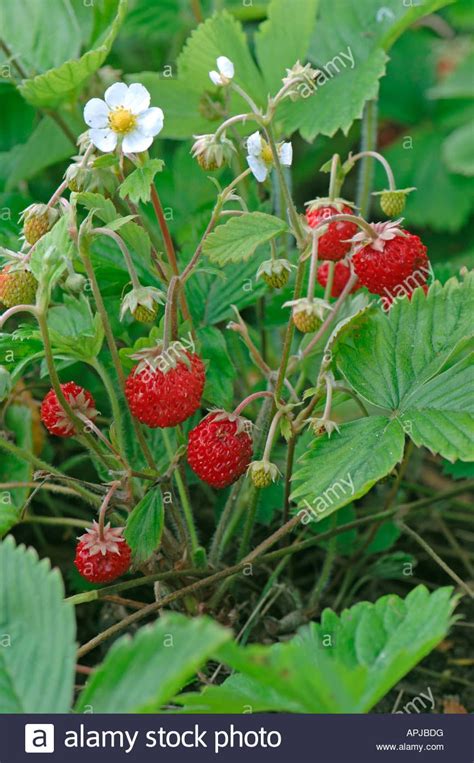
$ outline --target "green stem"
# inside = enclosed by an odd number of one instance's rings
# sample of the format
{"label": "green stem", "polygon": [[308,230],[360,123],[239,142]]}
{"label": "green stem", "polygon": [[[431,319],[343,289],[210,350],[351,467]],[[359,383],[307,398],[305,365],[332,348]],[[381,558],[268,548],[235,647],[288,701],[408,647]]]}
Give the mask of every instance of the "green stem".
{"label": "green stem", "polygon": [[122,252],[131,281],[134,289],[139,289],[141,286],[128,248],[120,235],[114,231],[106,227],[100,227],[92,229],[91,234],[96,235],[101,235],[109,237],[115,242]]}
{"label": "green stem", "polygon": [[308,284],[307,298],[309,302],[313,302],[316,281],[318,262],[318,251],[319,237],[317,234],[313,234],[312,239],[312,248],[310,264],[310,271],[309,275]]}
{"label": "green stem", "polygon": [[334,154],[332,158],[330,178],[329,189],[328,197],[330,201],[334,201],[338,197],[340,192],[341,182],[339,178],[340,158],[338,154]]}
{"label": "green stem", "polygon": [[[200,546],[194,521],[193,514],[185,484],[179,468],[172,473],[175,479],[179,494],[190,543],[190,556],[193,560],[196,551]],[[172,460],[174,455],[168,432],[163,428],[162,433],[163,439],[168,456]]]}
{"label": "green stem", "polygon": [[[358,177],[356,204],[362,217],[367,218],[370,212],[371,195],[373,176],[373,159],[370,157],[364,157],[361,164]],[[375,150],[377,142],[378,108],[377,101],[373,100],[365,104],[362,127],[362,133],[361,148],[362,152],[371,151]]]}
{"label": "green stem", "polygon": [[52,385],[59,403],[75,428],[75,432],[82,437],[87,445],[97,456],[101,460],[108,469],[109,463],[102,450],[86,429],[86,425],[76,414],[64,396],[56,369],[49,334],[46,317],[42,309],[39,309],[37,313],[37,319],[41,334],[44,347],[45,360]]}
{"label": "green stem", "polygon": [[219,562],[224,549],[222,543],[225,531],[228,528],[229,522],[235,510],[235,503],[239,493],[242,479],[233,484],[225,505],[218,522],[215,534],[212,541],[209,554],[209,562],[215,567]]}
{"label": "green stem", "polygon": [[84,528],[86,529],[92,527],[92,523],[88,521],[73,518],[63,517],[52,517],[33,515],[26,515],[22,520],[23,523],[30,523],[54,526],[60,526]]}
{"label": "green stem", "polygon": [[[309,607],[312,612],[317,610],[321,595],[329,579],[336,555],[337,540],[337,536],[333,535],[329,542],[322,569],[319,577],[309,599]],[[331,529],[335,529],[337,522],[337,515],[333,513],[331,525]]]}
{"label": "green stem", "polygon": [[428,554],[446,573],[452,579],[466,592],[469,597],[474,599],[474,590],[469,587],[430,546],[421,536],[403,522],[399,520],[398,524],[400,528],[417,542]]}
{"label": "green stem", "polygon": [[[37,457],[32,453],[0,437],[0,449],[1,449],[19,459],[30,463],[35,467],[40,470],[53,475],[62,480],[67,479],[63,473],[51,465]],[[78,483],[74,482],[71,488],[88,503],[94,506],[99,506],[101,502],[99,497],[82,486]],[[70,484],[69,480],[66,481]]]}
{"label": "green stem", "polygon": [[[275,396],[277,400],[281,395],[287,372],[288,365],[294,333],[294,324],[291,316],[287,325],[282,351],[282,357],[275,386]],[[300,260],[297,271],[293,299],[295,300],[299,298],[301,294],[304,276],[305,266],[305,262]]]}
{"label": "green stem", "polygon": [[[113,333],[95,274],[90,257],[89,247],[85,239],[85,235],[79,235],[78,249],[91,285],[97,309],[101,318],[106,338],[119,384],[125,397],[125,378]],[[150,468],[157,472],[157,468],[150,450],[145,438],[139,422],[132,416],[132,423],[144,456]]]}
{"label": "green stem", "polygon": [[237,556],[238,560],[242,559],[248,552],[253,529],[255,523],[258,506],[258,502],[260,495],[260,491],[252,485],[250,489],[251,491],[251,495],[246,507],[248,512]]}
{"label": "green stem", "polygon": [[336,262],[334,261],[329,261],[328,270],[327,281],[324,294],[324,299],[329,302],[331,297],[332,289],[334,278]]}
{"label": "green stem", "polygon": [[267,126],[265,132],[272,151],[273,159],[278,178],[286,203],[290,220],[299,250],[302,251],[305,245],[305,237],[302,225],[290,193],[279,158],[278,151],[271,126]]}
{"label": "green stem", "polygon": [[122,454],[126,453],[123,425],[122,409],[116,394],[115,388],[111,379],[103,364],[99,360],[98,358],[94,358],[89,363],[99,376],[105,388],[110,400],[117,438],[120,450]]}

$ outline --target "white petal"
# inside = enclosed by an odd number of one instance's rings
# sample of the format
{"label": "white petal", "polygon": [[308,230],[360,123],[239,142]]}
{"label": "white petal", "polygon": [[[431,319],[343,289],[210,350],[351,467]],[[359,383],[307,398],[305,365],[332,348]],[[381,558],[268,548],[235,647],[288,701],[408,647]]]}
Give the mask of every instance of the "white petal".
{"label": "white petal", "polygon": [[112,85],[105,91],[104,98],[105,101],[110,108],[115,108],[124,105],[127,98],[128,92],[128,86],[124,83],[119,82]]}
{"label": "white petal", "polygon": [[263,182],[267,178],[268,172],[268,168],[266,164],[256,156],[247,155],[247,161],[252,172],[255,177],[259,182]]}
{"label": "white petal", "polygon": [[125,105],[133,114],[140,114],[148,108],[150,104],[150,93],[141,83],[132,83],[128,89]]}
{"label": "white petal", "polygon": [[293,151],[291,142],[287,142],[283,143],[280,149],[279,156],[281,163],[285,166],[291,166],[293,157]]}
{"label": "white petal", "polygon": [[147,150],[153,142],[153,137],[144,135],[137,129],[126,135],[123,140],[122,147],[124,153],[138,153]]}
{"label": "white petal", "polygon": [[109,108],[103,99],[93,98],[86,103],[84,110],[84,120],[89,127],[98,128],[102,128],[107,127],[108,123]]}
{"label": "white petal", "polygon": [[247,149],[250,155],[255,156],[260,156],[262,149],[262,137],[258,131],[248,137],[247,142]]}
{"label": "white petal", "polygon": [[163,128],[164,116],[162,109],[158,107],[151,107],[140,114],[138,118],[138,128],[143,135],[155,137]]}
{"label": "white petal", "polygon": [[89,136],[92,143],[100,150],[104,152],[110,152],[114,150],[117,144],[117,135],[109,128],[95,128],[90,130],[89,131]]}
{"label": "white petal", "polygon": [[220,74],[214,70],[208,73],[211,80],[214,84],[219,86],[223,84],[222,81]]}
{"label": "white petal", "polygon": [[216,62],[220,73],[228,79],[232,79],[234,76],[234,65],[230,59],[224,56],[219,56]]}

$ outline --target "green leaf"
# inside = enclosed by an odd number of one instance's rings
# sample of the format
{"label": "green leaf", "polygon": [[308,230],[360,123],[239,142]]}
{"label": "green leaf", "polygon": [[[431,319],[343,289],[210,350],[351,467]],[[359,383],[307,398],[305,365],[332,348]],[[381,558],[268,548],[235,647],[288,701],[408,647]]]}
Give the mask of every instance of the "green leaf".
{"label": "green leaf", "polygon": [[203,250],[212,262],[221,265],[245,261],[253,254],[258,246],[283,233],[288,231],[288,226],[284,220],[259,212],[253,212],[232,218],[227,222],[219,226],[214,232],[209,235],[205,241]]}
{"label": "green leaf", "polygon": [[[429,227],[436,231],[458,231],[467,221],[474,204],[474,196],[470,179],[451,172],[443,157],[444,144],[447,136],[446,130],[441,128],[435,130],[430,122],[404,133],[402,137],[387,150],[383,152],[385,157],[396,170],[397,183],[400,188],[416,186],[417,190],[408,196],[404,214],[407,226]],[[376,173],[377,188],[383,188],[386,184],[386,177],[377,168]]]}
{"label": "green leaf", "polygon": [[12,375],[14,382],[19,379],[25,367],[36,359],[44,354],[44,347],[39,332],[30,326],[22,326],[15,330],[12,334],[4,333],[0,333],[0,362]]}
{"label": "green leaf", "polygon": [[232,304],[241,309],[247,306],[255,304],[256,300],[265,293],[266,289],[265,283],[260,279],[256,280],[255,276],[259,265],[269,255],[262,250],[261,256],[258,252],[249,261],[226,266],[219,271],[220,276],[210,276],[202,272],[197,272],[195,277],[186,284],[193,316],[198,316],[204,323],[215,324],[233,318]]}
{"label": "green leaf", "polygon": [[164,524],[164,508],[160,487],[152,487],[145,495],[129,515],[124,535],[133,552],[134,563],[139,564],[145,562],[159,546]]}
{"label": "green leaf", "polygon": [[[8,407],[5,415],[4,428],[7,434],[17,446],[31,453],[33,447],[32,424],[32,413],[30,408],[24,405],[13,404]],[[11,488],[7,491],[0,490],[0,537],[4,536],[8,530],[16,524],[30,492],[30,488]],[[31,463],[2,450],[0,445],[0,482],[27,482],[31,480],[33,469]]]}
{"label": "green leaf", "polygon": [[[74,97],[76,92],[97,69],[101,67],[108,55],[126,14],[127,6],[127,0],[118,0],[116,16],[107,32],[94,48],[83,54],[80,58],[68,60],[47,71],[32,78],[23,80],[19,87],[20,92],[26,100],[34,106],[40,108],[56,108],[63,102]],[[46,35],[44,39],[48,41],[48,46],[55,48],[50,43],[50,36]],[[50,25],[49,10],[47,16]],[[67,54],[70,55],[70,49]]]}
{"label": "green leaf", "polygon": [[327,434],[314,440],[309,448],[300,460],[301,465],[294,474],[292,480],[295,485],[291,498],[297,502],[303,524],[325,518],[339,508],[366,494],[374,484],[392,471],[396,464],[400,462],[403,456],[404,442],[404,433],[400,423],[383,416],[371,416],[344,424],[340,428],[340,433],[334,432],[330,438]]}
{"label": "green leaf", "polygon": [[427,382],[419,389],[414,389],[410,396],[404,403],[400,411],[399,418],[405,431],[417,446],[425,446],[434,453],[438,453],[450,461],[461,459],[465,461],[474,461],[474,443],[472,435],[474,430],[474,402],[472,394],[472,386],[474,375],[474,353],[468,356]]}
{"label": "green leaf", "polygon": [[[13,54],[27,70],[42,71],[59,65],[69,57],[79,55],[80,39],[78,23],[69,0],[49,0],[47,4],[33,0],[23,0],[21,4],[14,0],[2,0],[0,7],[0,27],[3,39]],[[55,41],[53,45],[51,39],[51,25],[54,18]]]}
{"label": "green leaf", "polygon": [[160,134],[160,138],[183,139],[191,138],[193,135],[214,132],[217,123],[211,121],[201,114],[201,93],[193,87],[193,82],[182,81],[176,78],[167,78],[156,72],[142,72],[140,73],[126,76],[125,79],[128,83],[139,82],[149,90],[152,104],[158,105],[163,109],[165,116],[163,129]]}
{"label": "green leaf", "polygon": [[221,331],[213,327],[204,327],[197,330],[198,338],[201,344],[201,357],[208,362],[206,369],[206,381],[203,396],[205,401],[219,408],[227,409],[231,406],[233,399],[233,389],[236,371],[229,355],[225,339]]}
{"label": "green leaf", "polygon": [[122,638],[113,645],[102,665],[95,671],[78,699],[76,712],[82,712],[89,706],[93,707],[95,713],[133,712],[138,713],[158,712],[195,674],[211,655],[215,654],[222,645],[231,638],[231,632],[208,618],[196,618],[189,620],[179,614],[166,614],[153,625],[142,628],[133,639],[128,636]]}
{"label": "green leaf", "polygon": [[428,94],[431,98],[438,99],[456,99],[461,98],[466,99],[470,99],[474,98],[474,83],[472,74],[474,63],[474,51],[472,51],[456,69],[436,86],[431,89]]}
{"label": "green leaf", "polygon": [[51,339],[55,353],[60,354],[86,361],[95,359],[101,350],[104,337],[104,331],[99,313],[93,315],[88,300],[82,295],[78,298],[65,294],[63,304],[50,309],[48,313],[48,325]]}
{"label": "green leaf", "polygon": [[[8,181],[6,186],[7,190],[15,187],[22,180],[29,180],[47,167],[62,161],[70,157],[75,153],[75,149],[70,140],[52,118],[45,116],[35,128],[24,145],[20,145],[9,173]],[[66,120],[66,123],[71,123],[71,120]],[[44,150],[47,145],[48,151]]]}
{"label": "green leaf", "polygon": [[148,159],[143,165],[137,168],[124,180],[119,189],[119,194],[122,199],[129,198],[132,203],[137,204],[140,202],[149,202],[151,193],[151,185],[156,174],[162,170],[164,162],[159,159]]}
{"label": "green leaf", "polygon": [[366,0],[365,4],[351,2],[347,0],[320,0],[318,17],[308,57],[320,71],[315,83],[317,88],[315,93],[304,92],[304,97],[296,103],[288,102],[280,109],[286,131],[291,132],[298,129],[306,140],[312,141],[320,133],[331,137],[340,128],[346,135],[354,120],[361,118],[365,102],[377,97],[380,79],[384,73],[388,50],[404,30],[420,17],[430,13],[446,4],[450,0],[428,0],[409,6],[396,0],[386,0],[381,8],[380,0]]}
{"label": "green leaf", "polygon": [[457,173],[468,176],[474,175],[474,133],[471,122],[455,130],[445,141],[443,147],[443,157],[446,165],[451,172]]}
{"label": "green leaf", "polygon": [[110,199],[106,199],[102,194],[91,192],[80,192],[73,195],[74,200],[90,211],[94,211],[104,223],[109,223],[118,218],[117,211],[113,203]]}
{"label": "green leaf", "polygon": [[13,537],[9,536],[0,546],[0,631],[9,636],[10,644],[0,648],[0,713],[69,713],[73,690],[76,653],[75,642],[75,626],[73,606],[64,602],[64,589],[61,577],[57,570],[51,570],[49,560],[39,561],[35,550],[16,545]]}
{"label": "green leaf", "polygon": [[0,403],[7,399],[11,392],[13,388],[13,382],[12,377],[10,373],[4,365],[0,365]]}
{"label": "green leaf", "polygon": [[282,85],[282,80],[286,73],[286,68],[290,68],[298,61],[305,63],[306,58],[315,23],[319,0],[294,0],[290,3],[285,0],[273,0],[268,4],[267,15],[267,20],[261,24],[255,38],[256,55],[269,92],[275,94]]}
{"label": "green leaf", "polygon": [[64,215],[54,225],[51,230],[42,236],[35,246],[30,261],[30,267],[33,274],[44,288],[51,291],[54,286],[66,269],[66,262],[68,258],[72,258],[72,254],[74,250],[74,245],[69,234],[68,224],[69,225],[68,215]]}
{"label": "green leaf", "polygon": [[244,648],[232,643],[222,647],[219,654],[221,660],[240,672],[231,676],[220,687],[210,686],[199,694],[183,694],[174,700],[184,706],[184,712],[201,712],[234,713],[267,711],[309,713],[366,713],[445,637],[453,620],[452,613],[457,601],[450,588],[442,588],[430,594],[424,586],[419,586],[402,599],[394,595],[383,596],[374,603],[361,602],[337,615],[328,608],[322,613],[321,622],[305,626],[290,641],[269,646],[253,646]]}
{"label": "green leaf", "polygon": [[387,315],[376,309],[351,322],[340,332],[336,346],[336,356],[338,368],[357,394],[373,405],[391,411],[417,445],[423,445],[451,460],[457,458],[472,461],[474,454],[469,433],[474,423],[470,387],[472,383],[472,357],[464,356],[468,340],[473,335],[472,316],[474,304],[474,275],[470,274],[461,284],[455,279],[450,279],[443,287],[438,283],[433,284],[426,298],[421,289],[416,290],[411,301],[404,299],[398,300]]}
{"label": "green leaf", "polygon": [[[261,76],[254,62],[248,47],[246,37],[241,25],[227,11],[215,14],[193,31],[177,61],[179,79],[199,91],[216,91],[209,77],[209,72],[216,69],[216,59],[222,55],[226,56],[235,64],[235,76],[234,81],[244,89],[259,105],[263,106],[267,99],[267,92]],[[231,100],[237,100],[238,108],[242,110],[243,101],[239,95]],[[249,109],[247,103],[244,108]]]}

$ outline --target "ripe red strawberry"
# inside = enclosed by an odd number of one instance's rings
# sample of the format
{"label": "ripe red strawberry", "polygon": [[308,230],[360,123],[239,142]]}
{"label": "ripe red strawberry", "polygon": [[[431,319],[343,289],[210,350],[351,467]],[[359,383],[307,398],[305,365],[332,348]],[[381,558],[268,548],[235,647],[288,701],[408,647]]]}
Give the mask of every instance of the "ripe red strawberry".
{"label": "ripe red strawberry", "polygon": [[131,550],[123,535],[123,528],[111,528],[109,523],[105,526],[101,537],[99,524],[94,521],[93,527],[87,530],[85,534],[79,537],[74,563],[81,576],[93,583],[102,583],[111,582],[125,573],[130,566]]}
{"label": "ripe red strawberry", "polygon": [[[321,259],[331,260],[336,261],[341,259],[348,253],[351,248],[351,243],[350,239],[357,233],[358,229],[357,224],[346,221],[339,221],[337,222],[329,223],[327,231],[319,238],[318,255]],[[353,214],[353,210],[348,206],[343,204],[319,206],[317,202],[312,205],[310,205],[306,213],[306,218],[309,226],[313,228],[319,223],[337,214]]]}
{"label": "ripe red strawberry", "polygon": [[236,417],[223,411],[213,411],[204,418],[189,434],[187,455],[189,464],[195,473],[205,482],[215,488],[224,488],[236,481],[246,471],[252,457],[252,438],[249,432],[251,425],[249,421],[241,417]]}
{"label": "ripe red strawberry", "polygon": [[[339,297],[347,283],[350,277],[351,273],[349,265],[343,261],[337,261],[335,265],[332,288],[330,297]],[[324,262],[319,266],[317,274],[317,280],[321,286],[326,287],[328,279],[329,262]],[[360,286],[357,281],[349,293],[354,293]]]}
{"label": "ripe red strawberry", "polygon": [[[75,433],[74,426],[61,406],[55,392],[52,388],[44,398],[41,407],[41,418],[43,423],[51,434],[62,437],[72,437]],[[90,392],[73,382],[68,382],[61,385],[61,389],[65,398],[73,410],[81,413],[89,419],[93,421],[96,417],[98,412],[95,408],[95,402]]]}
{"label": "ripe red strawberry", "polygon": [[0,273],[0,302],[8,308],[22,304],[33,304],[35,301],[38,282],[32,273],[28,269],[16,270],[12,270],[9,264]]}
{"label": "ripe red strawberry", "polygon": [[363,285],[367,287],[371,293],[393,298],[409,292],[426,282],[430,269],[425,247],[418,236],[409,233],[397,227],[397,223],[375,223],[372,226],[378,235],[377,239],[364,246],[355,253],[352,260],[355,271]]}
{"label": "ripe red strawberry", "polygon": [[151,428],[164,427],[173,427],[189,418],[200,406],[205,380],[205,368],[200,356],[186,352],[178,354],[178,358],[155,353],[155,359],[143,360],[133,368],[126,381],[126,396],[132,413],[137,419]]}

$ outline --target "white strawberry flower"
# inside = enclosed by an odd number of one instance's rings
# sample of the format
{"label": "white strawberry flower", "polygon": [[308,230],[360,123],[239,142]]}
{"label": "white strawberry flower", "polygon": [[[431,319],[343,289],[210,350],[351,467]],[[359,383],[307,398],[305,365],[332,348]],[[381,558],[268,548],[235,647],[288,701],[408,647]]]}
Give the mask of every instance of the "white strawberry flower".
{"label": "white strawberry flower", "polygon": [[84,109],[84,119],[91,129],[88,131],[91,142],[100,150],[104,152],[113,152],[120,140],[123,152],[127,154],[143,152],[149,148],[154,138],[163,128],[164,117],[162,109],[158,107],[150,107],[150,94],[144,86],[138,83],[134,83],[128,86],[124,83],[115,83],[105,91],[104,100],[95,97],[88,101]]}
{"label": "white strawberry flower", "polygon": [[399,227],[403,221],[403,217],[395,221],[380,222],[374,223],[369,223],[377,237],[371,239],[366,230],[362,230],[349,240],[354,243],[360,243],[364,245],[370,244],[371,247],[377,251],[384,252],[385,243],[399,236],[405,236],[404,231]]}
{"label": "white strawberry flower", "polygon": [[235,71],[233,62],[228,58],[224,56],[219,56],[216,61],[218,71],[213,70],[209,72],[209,76],[214,85],[221,86],[225,86],[229,84],[233,78]]}
{"label": "white strawberry flower", "polygon": [[[247,141],[247,162],[251,170],[257,181],[264,182],[273,166],[273,154],[270,146],[258,131],[250,135]],[[277,148],[280,161],[282,165],[289,167],[292,163],[293,154],[292,145],[290,142],[278,144]]]}

